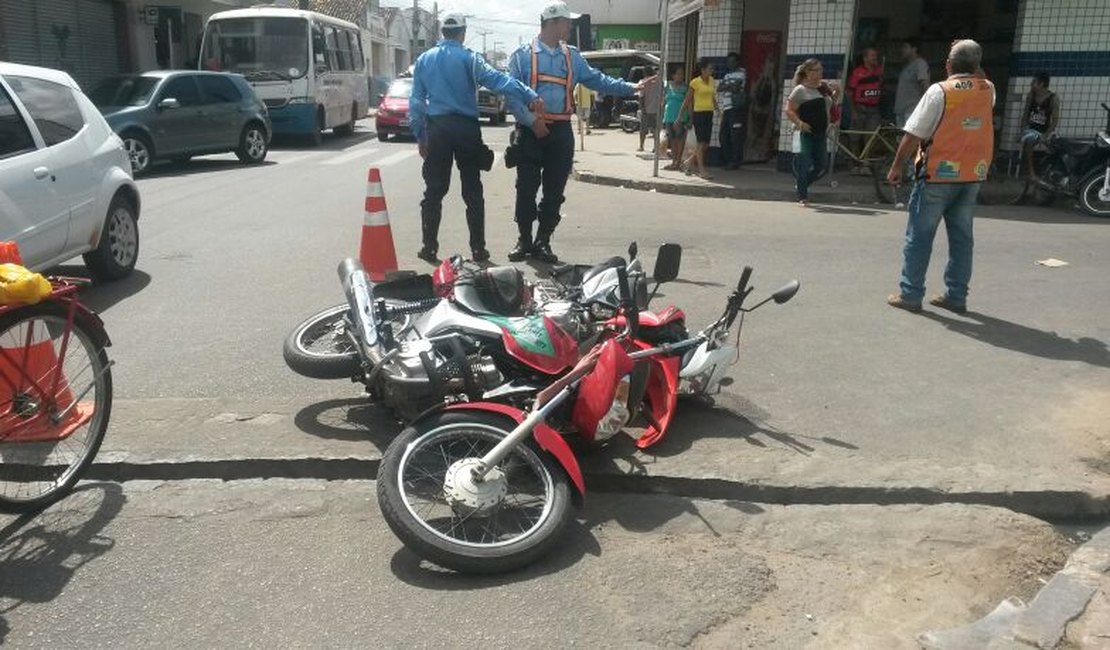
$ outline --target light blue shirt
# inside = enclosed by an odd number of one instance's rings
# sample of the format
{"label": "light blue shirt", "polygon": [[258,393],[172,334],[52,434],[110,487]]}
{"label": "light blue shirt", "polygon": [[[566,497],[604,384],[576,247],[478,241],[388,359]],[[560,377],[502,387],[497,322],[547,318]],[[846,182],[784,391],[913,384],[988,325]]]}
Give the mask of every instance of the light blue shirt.
{"label": "light blue shirt", "polygon": [[[573,71],[572,86],[565,88],[559,84],[539,82],[537,91],[545,103],[547,112],[564,113],[566,104],[566,93],[573,93],[573,84],[579,83],[603,95],[629,96],[635,94],[635,86],[622,80],[611,77],[590,66],[574,46],[565,45],[570,51]],[[537,39],[532,44],[524,45],[512,54],[509,69],[512,76],[526,85],[531,85],[531,58],[534,47],[536,53],[539,73],[561,78],[566,76],[566,56],[560,47],[551,48]],[[509,96],[506,104],[520,124],[531,127],[536,118],[527,108],[526,103]]]}
{"label": "light blue shirt", "polygon": [[476,92],[479,85],[519,103],[523,106],[532,102],[538,96],[527,85],[489,66],[482,57],[452,39],[444,39],[418,58],[414,67],[413,82],[409,103],[409,115],[412,131],[417,139],[424,140],[428,116],[457,115],[478,119],[479,115]]}

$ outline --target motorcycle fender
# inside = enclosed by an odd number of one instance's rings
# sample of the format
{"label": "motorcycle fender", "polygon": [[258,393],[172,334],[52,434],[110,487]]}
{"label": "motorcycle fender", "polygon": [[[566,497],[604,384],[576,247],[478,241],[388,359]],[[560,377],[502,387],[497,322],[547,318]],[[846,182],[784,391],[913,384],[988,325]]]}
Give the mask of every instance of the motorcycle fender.
{"label": "motorcycle fender", "polygon": [[643,449],[660,441],[666,432],[674,415],[677,404],[677,396],[679,381],[679,359],[675,357],[658,357],[653,359],[646,390],[646,400],[652,421],[637,441],[637,447]]}
{"label": "motorcycle fender", "polygon": [[[576,488],[580,497],[585,494],[583,475],[572,450],[563,438],[553,428],[541,422],[533,429],[533,437],[542,449],[552,455],[561,465]],[[486,402],[472,402],[451,405],[443,409],[448,411],[477,410],[490,412],[506,416],[519,423],[525,419],[527,414],[521,410],[508,405]]]}
{"label": "motorcycle fender", "polygon": [[79,302],[74,316],[75,320],[88,332],[95,345],[105,347],[109,347],[112,345],[109,337],[102,320],[98,314]]}

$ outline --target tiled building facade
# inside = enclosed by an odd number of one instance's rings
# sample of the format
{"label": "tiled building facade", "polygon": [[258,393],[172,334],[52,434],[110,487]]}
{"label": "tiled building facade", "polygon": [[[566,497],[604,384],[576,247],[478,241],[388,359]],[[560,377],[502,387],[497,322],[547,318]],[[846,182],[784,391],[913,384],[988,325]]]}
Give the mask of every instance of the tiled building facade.
{"label": "tiled building facade", "polygon": [[[821,59],[827,79],[843,79],[855,28],[861,29],[880,23],[897,39],[915,36],[914,31],[932,28],[931,45],[921,53],[932,64],[934,80],[943,75],[944,39],[967,37],[985,40],[985,57],[990,57],[993,65],[987,69],[1000,88],[998,114],[1002,119],[1000,148],[1015,149],[1023,104],[1033,73],[1043,70],[1052,76],[1051,89],[1058,94],[1063,104],[1059,133],[1074,137],[1090,137],[1107,123],[1100,102],[1110,103],[1110,0],[970,0],[958,4],[950,0],[917,0],[916,6],[884,0],[721,0],[669,25],[667,60],[691,63],[691,57],[714,59],[742,49],[741,36],[756,14],[766,13],[770,4],[789,5],[789,18],[776,28],[785,34],[781,71],[782,87],[779,104],[792,87],[791,78],[796,65],[809,57]],[[938,5],[964,13],[967,20],[952,19],[953,25],[978,25],[973,34],[957,28],[947,35],[934,14]],[[783,128],[777,143],[780,151],[789,151],[792,133]],[[902,65],[895,57],[888,65],[888,80]],[[886,43],[886,53],[896,52],[896,39]]]}

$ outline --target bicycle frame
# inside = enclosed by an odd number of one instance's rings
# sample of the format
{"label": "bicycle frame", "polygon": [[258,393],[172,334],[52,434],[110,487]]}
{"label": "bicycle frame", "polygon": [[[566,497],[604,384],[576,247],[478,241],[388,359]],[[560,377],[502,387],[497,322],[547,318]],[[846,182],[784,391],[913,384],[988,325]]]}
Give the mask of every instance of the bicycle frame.
{"label": "bicycle frame", "polygon": [[[0,415],[0,425],[6,425],[15,420],[14,426],[0,432],[0,442],[54,442],[67,438],[94,415],[76,410],[77,417],[71,418],[80,401],[95,384],[91,384],[79,395],[72,396],[69,404],[60,404],[57,396],[68,388],[68,381],[64,376],[61,360],[65,359],[74,325],[82,310],[76,294],[82,282],[78,279],[58,278],[51,281],[53,291],[47,300],[65,305],[66,320],[57,361],[45,376],[36,379],[29,371],[34,328],[28,327],[23,347],[14,353],[0,347],[0,364],[15,371],[15,378],[0,372],[0,384],[7,394],[26,397],[26,403],[18,404],[13,400],[11,412]],[[15,312],[26,306],[22,304],[0,305],[0,314]]]}
{"label": "bicycle frame", "polygon": [[[897,152],[898,142],[892,143],[884,136],[884,132],[898,134],[899,130],[888,125],[884,125],[872,130],[861,130],[845,129],[837,131],[836,150],[841,151],[857,164],[863,164],[883,160],[887,154],[893,154]],[[869,136],[858,156],[845,144],[840,136]],[[872,148],[877,146],[877,141],[886,149],[876,155],[872,155]]]}

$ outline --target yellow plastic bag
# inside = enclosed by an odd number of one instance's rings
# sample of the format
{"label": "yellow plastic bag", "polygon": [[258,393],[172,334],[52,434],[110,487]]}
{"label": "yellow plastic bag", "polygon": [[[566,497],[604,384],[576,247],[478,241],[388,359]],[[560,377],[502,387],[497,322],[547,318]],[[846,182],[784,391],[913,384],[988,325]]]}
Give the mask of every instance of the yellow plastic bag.
{"label": "yellow plastic bag", "polygon": [[18,264],[5,263],[0,265],[0,304],[9,304],[16,303],[35,304],[52,293],[52,287],[49,281],[41,274],[33,272]]}

